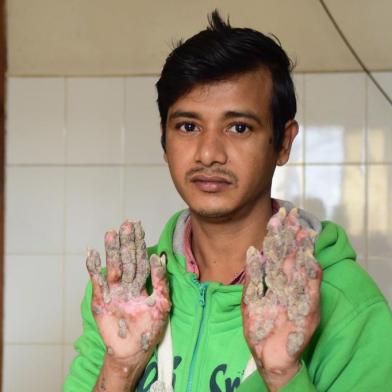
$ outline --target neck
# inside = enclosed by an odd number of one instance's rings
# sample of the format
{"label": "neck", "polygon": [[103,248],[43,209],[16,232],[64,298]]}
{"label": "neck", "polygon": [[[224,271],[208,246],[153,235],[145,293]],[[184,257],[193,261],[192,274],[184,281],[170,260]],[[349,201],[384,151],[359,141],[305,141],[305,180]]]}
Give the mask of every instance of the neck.
{"label": "neck", "polygon": [[200,273],[200,281],[215,281],[227,284],[240,272],[244,269],[245,263],[246,252],[249,246],[254,245],[257,249],[261,249],[266,231],[266,226],[268,221],[272,215],[271,199],[269,195],[263,199],[250,211],[239,216],[234,217],[232,216],[228,219],[216,221],[210,220],[191,211],[192,237],[192,250],[197,261]]}

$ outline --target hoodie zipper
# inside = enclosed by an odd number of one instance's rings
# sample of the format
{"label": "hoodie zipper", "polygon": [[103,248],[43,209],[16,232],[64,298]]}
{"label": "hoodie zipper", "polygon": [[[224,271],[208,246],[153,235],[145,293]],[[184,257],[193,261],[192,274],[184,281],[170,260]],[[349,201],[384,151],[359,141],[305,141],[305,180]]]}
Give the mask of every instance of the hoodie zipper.
{"label": "hoodie zipper", "polygon": [[193,351],[190,368],[186,390],[186,392],[192,392],[192,385],[196,362],[196,358],[198,351],[200,343],[201,337],[203,336],[205,320],[205,312],[206,292],[208,287],[208,283],[200,283],[197,279],[195,275],[192,279],[193,282],[197,287],[199,291],[199,302],[202,308],[202,312],[198,332],[196,343]]}

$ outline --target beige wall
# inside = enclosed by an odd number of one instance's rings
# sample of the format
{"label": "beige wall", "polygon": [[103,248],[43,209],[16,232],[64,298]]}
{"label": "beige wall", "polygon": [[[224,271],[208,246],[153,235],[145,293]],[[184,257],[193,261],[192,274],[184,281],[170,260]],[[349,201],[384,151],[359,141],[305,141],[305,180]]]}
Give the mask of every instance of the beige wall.
{"label": "beige wall", "polygon": [[[317,0],[201,0],[197,1],[171,0],[160,1],[142,0],[8,0],[8,30],[9,76],[76,75],[145,75],[158,74],[164,59],[170,49],[172,41],[182,37],[186,38],[205,26],[207,13],[217,7],[221,10],[223,15],[229,14],[233,25],[253,27],[267,33],[272,32],[277,35],[291,56],[298,60],[297,71],[354,71],[360,68],[337,34]],[[392,70],[392,63],[392,29],[389,24],[392,13],[392,2],[388,0],[325,0],[349,39],[370,68],[374,70]]]}

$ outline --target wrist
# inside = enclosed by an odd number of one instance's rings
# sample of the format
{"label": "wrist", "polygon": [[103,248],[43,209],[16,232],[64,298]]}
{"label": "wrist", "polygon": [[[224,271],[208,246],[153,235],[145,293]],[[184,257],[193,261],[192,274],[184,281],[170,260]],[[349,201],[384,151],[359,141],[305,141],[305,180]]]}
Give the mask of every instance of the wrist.
{"label": "wrist", "polygon": [[117,358],[110,355],[106,354],[104,358],[104,362],[98,379],[93,392],[112,391],[134,390],[138,381],[142,374],[145,366],[145,361],[140,360],[139,362],[131,361],[121,358]]}
{"label": "wrist", "polygon": [[270,392],[275,392],[280,388],[284,386],[297,374],[301,367],[300,361],[296,363],[289,367],[281,368],[266,368],[262,366],[258,366],[258,370],[269,389]]}
{"label": "wrist", "polygon": [[126,379],[128,378],[132,378],[133,375],[142,371],[148,361],[148,357],[144,358],[139,357],[137,358],[120,358],[116,357],[106,354],[104,358],[104,363],[103,368],[118,376]]}

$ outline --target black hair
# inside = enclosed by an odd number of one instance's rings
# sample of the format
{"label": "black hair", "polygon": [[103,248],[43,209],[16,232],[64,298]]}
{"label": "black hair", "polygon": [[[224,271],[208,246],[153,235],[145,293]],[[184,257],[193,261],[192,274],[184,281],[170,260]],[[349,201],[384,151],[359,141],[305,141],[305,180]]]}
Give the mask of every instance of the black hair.
{"label": "black hair", "polygon": [[205,29],[185,41],[180,41],[166,59],[160,78],[156,84],[158,95],[157,101],[161,119],[162,134],[161,143],[164,150],[166,139],[166,125],[168,110],[177,100],[197,85],[227,79],[233,76],[256,70],[262,66],[270,71],[273,85],[270,106],[272,117],[274,133],[273,141],[276,152],[281,149],[285,123],[294,118],[296,113],[296,100],[294,87],[291,75],[293,63],[282,48],[278,39],[274,37],[276,41],[260,32],[249,28],[232,28],[229,21],[223,21],[217,9],[208,16],[209,26]]}

